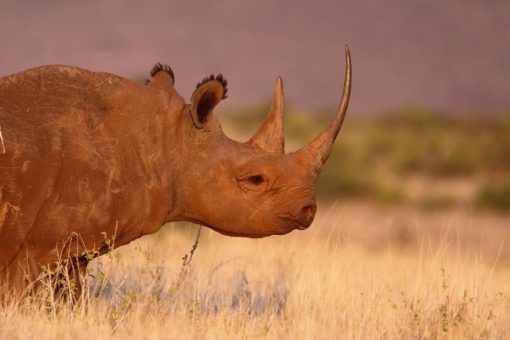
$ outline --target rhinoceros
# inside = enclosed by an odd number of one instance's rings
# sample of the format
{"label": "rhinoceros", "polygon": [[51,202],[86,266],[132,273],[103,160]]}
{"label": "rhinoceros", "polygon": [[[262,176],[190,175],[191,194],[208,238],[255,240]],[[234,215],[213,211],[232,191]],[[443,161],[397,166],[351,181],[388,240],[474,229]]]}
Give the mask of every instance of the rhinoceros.
{"label": "rhinoceros", "polygon": [[74,273],[82,271],[90,259],[90,250],[99,255],[143,236],[157,231],[166,223],[173,221],[191,221],[229,236],[262,237],[304,229],[311,225],[316,211],[314,183],[329,155],[346,113],[351,89],[351,66],[349,50],[346,45],[346,68],[343,93],[337,112],[331,122],[319,136],[297,152],[286,154],[284,150],[283,112],[284,106],[282,79],[277,78],[272,102],[266,120],[250,140],[242,143],[227,138],[212,110],[227,96],[227,82],[222,75],[208,77],[198,84],[188,104],[175,90],[173,71],[169,66],[158,64],[152,69],[150,79],[145,85],[112,74],[95,72],[75,67],[56,65],[42,66],[0,78],[0,282],[10,287],[24,286],[27,280],[37,277],[43,268],[53,266],[58,259],[72,259]]}

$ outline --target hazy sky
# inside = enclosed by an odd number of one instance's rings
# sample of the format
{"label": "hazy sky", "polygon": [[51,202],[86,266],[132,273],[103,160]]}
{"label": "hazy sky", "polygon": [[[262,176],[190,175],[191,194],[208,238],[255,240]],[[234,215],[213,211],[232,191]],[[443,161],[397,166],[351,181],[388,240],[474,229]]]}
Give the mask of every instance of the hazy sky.
{"label": "hazy sky", "polygon": [[224,106],[257,104],[270,98],[277,74],[283,76],[288,103],[293,107],[314,108],[336,105],[340,95],[344,69],[343,44],[348,43],[352,51],[354,82],[351,110],[358,113],[382,112],[414,105],[459,112],[492,112],[510,109],[510,1],[451,0],[447,1],[416,1],[402,0],[380,1],[343,1],[321,0],[312,1],[272,0],[245,1],[233,0],[205,1],[182,1],[90,0],[86,1],[54,0],[40,1],[0,0],[0,74],[4,75],[42,64],[58,63],[74,65],[94,70],[106,71],[133,78],[146,77],[155,61],[167,62],[175,71],[178,91],[188,99],[195,84],[207,74],[223,72],[229,81],[229,97]]}

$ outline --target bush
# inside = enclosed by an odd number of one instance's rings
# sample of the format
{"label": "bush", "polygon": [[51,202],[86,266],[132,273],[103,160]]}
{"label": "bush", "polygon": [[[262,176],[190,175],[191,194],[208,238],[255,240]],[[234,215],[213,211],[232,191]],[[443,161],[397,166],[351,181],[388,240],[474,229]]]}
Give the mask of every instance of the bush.
{"label": "bush", "polygon": [[477,202],[479,206],[483,207],[500,209],[501,210],[510,210],[510,179],[505,179],[507,180],[492,182],[487,182],[483,184],[479,190],[477,197]]}

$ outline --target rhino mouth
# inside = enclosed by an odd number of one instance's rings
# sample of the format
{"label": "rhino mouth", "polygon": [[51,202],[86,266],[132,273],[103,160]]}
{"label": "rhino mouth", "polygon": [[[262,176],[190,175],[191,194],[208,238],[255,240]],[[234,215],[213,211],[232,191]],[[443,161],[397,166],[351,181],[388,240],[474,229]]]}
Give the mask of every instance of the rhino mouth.
{"label": "rhino mouth", "polygon": [[309,228],[313,221],[313,217],[312,219],[302,219],[294,218],[287,216],[280,216],[279,218],[283,221],[286,226],[290,226],[290,230],[298,229],[299,230],[304,230],[308,228]]}

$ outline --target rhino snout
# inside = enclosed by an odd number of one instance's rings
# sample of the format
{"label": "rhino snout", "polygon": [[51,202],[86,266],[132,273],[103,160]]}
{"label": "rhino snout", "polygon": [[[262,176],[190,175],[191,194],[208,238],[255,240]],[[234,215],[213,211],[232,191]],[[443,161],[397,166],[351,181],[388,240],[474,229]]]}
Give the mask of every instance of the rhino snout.
{"label": "rhino snout", "polygon": [[301,225],[297,228],[301,230],[308,228],[310,226],[314,219],[317,208],[315,203],[311,203],[306,205],[302,208],[300,213],[299,220]]}

